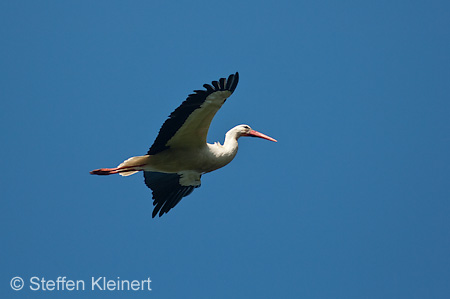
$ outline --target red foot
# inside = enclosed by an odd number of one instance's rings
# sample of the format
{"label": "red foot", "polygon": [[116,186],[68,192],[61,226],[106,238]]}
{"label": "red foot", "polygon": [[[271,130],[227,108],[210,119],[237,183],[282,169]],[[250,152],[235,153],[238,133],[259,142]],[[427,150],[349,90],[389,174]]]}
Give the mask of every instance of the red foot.
{"label": "red foot", "polygon": [[100,168],[102,169],[98,169],[91,171],[90,170],[90,174],[95,175],[108,175],[117,173],[117,170],[113,168],[114,169],[104,168]]}

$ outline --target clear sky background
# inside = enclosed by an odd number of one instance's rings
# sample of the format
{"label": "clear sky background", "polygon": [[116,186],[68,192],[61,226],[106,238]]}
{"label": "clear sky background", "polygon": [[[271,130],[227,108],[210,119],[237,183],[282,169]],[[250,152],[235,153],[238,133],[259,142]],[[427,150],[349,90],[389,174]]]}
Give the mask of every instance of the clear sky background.
{"label": "clear sky background", "polygon": [[[1,188],[0,227],[2,245],[0,258],[0,298],[327,298],[450,298],[450,5],[448,1],[389,1],[2,1],[0,5]],[[202,177],[202,186],[161,219],[152,219],[151,191],[144,185],[142,175],[99,177],[88,175],[93,168],[115,166],[130,156],[145,154],[168,115],[195,89],[239,70],[241,79],[236,90],[213,121],[208,141],[222,141],[227,130],[243,122],[276,139],[278,143],[242,137],[237,158],[227,167]],[[34,276],[55,280],[60,276],[89,282],[92,276],[110,279],[151,279],[152,292],[114,291],[30,291],[28,280]],[[10,279],[19,275],[26,281],[23,291],[11,290]]]}

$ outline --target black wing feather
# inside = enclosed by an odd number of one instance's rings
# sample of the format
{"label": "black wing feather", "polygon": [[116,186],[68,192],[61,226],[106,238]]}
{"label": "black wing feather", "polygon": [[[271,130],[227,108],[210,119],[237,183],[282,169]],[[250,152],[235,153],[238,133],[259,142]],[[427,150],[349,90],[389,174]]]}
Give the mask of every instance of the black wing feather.
{"label": "black wing feather", "polygon": [[[204,84],[203,87],[207,89],[206,92],[212,92],[210,93],[214,92],[214,88],[209,84]],[[200,92],[205,92],[204,90],[200,90]],[[197,92],[196,90],[195,92]]]}
{"label": "black wing feather", "polygon": [[222,78],[218,81],[213,81],[212,86],[208,84],[204,84],[203,86],[207,90],[195,90],[193,94],[190,94],[186,100],[170,114],[169,118],[163,124],[153,144],[150,148],[147,154],[150,155],[154,155],[164,150],[168,149],[167,143],[183,125],[186,120],[192,112],[201,107],[208,96],[214,92],[227,90],[233,93],[237,86],[239,78],[238,71],[234,74],[231,74],[228,79]]}
{"label": "black wing feather", "polygon": [[144,171],[145,184],[153,191],[153,205],[155,206],[152,213],[153,218],[159,213],[160,218],[164,213],[167,213],[180,202],[183,197],[187,196],[192,193],[194,189],[201,186],[183,186],[179,184],[180,175],[173,173],[164,173],[156,172]]}
{"label": "black wing feather", "polygon": [[219,81],[219,85],[220,89],[225,89],[226,85],[225,82],[226,84],[226,80],[225,78],[221,78]]}
{"label": "black wing feather", "polygon": [[216,90],[220,90],[221,89],[219,85],[219,82],[217,81],[212,81],[212,84]]}

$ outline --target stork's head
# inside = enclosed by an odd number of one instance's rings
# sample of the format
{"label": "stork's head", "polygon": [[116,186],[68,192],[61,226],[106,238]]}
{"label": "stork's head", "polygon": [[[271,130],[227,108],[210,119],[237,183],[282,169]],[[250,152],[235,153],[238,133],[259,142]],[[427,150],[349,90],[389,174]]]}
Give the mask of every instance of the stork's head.
{"label": "stork's head", "polygon": [[278,141],[273,138],[261,133],[254,130],[248,125],[242,124],[244,125],[239,125],[232,129],[235,130],[236,130],[236,132],[238,137],[244,136],[251,137],[256,137],[264,139],[271,141],[277,142]]}

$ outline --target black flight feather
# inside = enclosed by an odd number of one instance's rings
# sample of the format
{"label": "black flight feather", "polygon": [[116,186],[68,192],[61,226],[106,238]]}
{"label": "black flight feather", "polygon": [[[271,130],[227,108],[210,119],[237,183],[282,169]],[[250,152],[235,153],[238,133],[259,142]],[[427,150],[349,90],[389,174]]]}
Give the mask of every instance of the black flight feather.
{"label": "black flight feather", "polygon": [[181,176],[175,173],[164,173],[156,172],[144,171],[145,184],[153,191],[153,205],[155,206],[152,215],[153,218],[159,213],[160,218],[163,214],[168,212],[180,202],[182,198],[192,193],[194,189],[201,186],[184,186],[180,185],[179,181]]}

